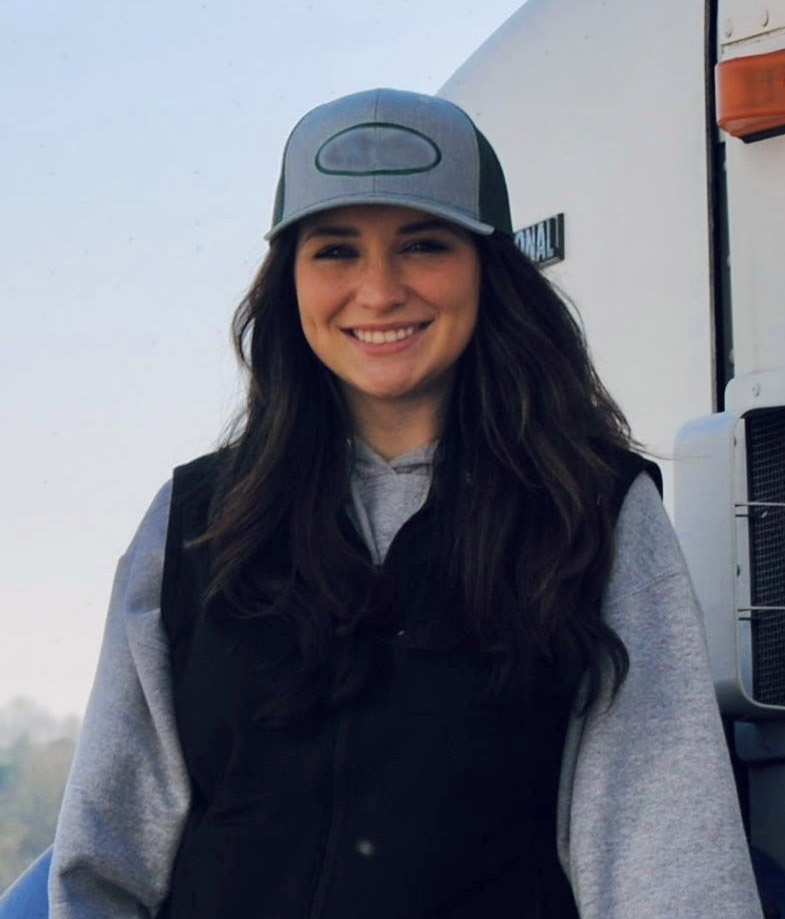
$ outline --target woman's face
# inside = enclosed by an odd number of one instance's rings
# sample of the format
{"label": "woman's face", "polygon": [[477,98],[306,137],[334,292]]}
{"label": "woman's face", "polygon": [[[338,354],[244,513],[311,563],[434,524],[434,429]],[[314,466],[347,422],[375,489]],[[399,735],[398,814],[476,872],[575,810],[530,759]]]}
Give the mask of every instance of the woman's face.
{"label": "woman's face", "polygon": [[472,234],[442,219],[408,208],[378,204],[331,209],[301,221],[295,259],[295,283],[302,327],[308,343],[320,360],[342,381],[353,411],[416,400],[435,408],[439,407],[449,386],[454,366],[472,336],[477,318],[480,284],[480,261]]}

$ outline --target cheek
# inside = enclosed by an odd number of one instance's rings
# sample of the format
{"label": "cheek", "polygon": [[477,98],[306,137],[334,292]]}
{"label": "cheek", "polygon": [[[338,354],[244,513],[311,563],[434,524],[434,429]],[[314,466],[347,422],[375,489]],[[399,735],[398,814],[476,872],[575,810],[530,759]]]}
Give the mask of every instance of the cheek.
{"label": "cheek", "polygon": [[471,307],[467,307],[464,313],[461,323],[458,338],[461,353],[469,344],[475,333],[477,322],[477,309],[475,303]]}
{"label": "cheek", "polygon": [[320,325],[313,313],[308,304],[299,307],[299,315],[302,332],[307,344],[320,360],[322,359],[321,353],[323,349],[322,344],[323,338],[320,334]]}
{"label": "cheek", "polygon": [[330,366],[332,353],[335,346],[334,334],[335,330],[330,321],[333,312],[332,301],[324,296],[324,285],[296,284],[297,305],[301,329],[307,345],[320,362]]}
{"label": "cheek", "polygon": [[323,312],[318,285],[310,284],[307,279],[295,272],[295,290],[300,320],[304,333],[309,340],[318,326],[320,316]]}
{"label": "cheek", "polygon": [[454,312],[456,325],[467,340],[472,336],[476,325],[479,308],[479,301],[480,289],[479,276],[475,273],[471,273],[465,279],[463,284],[455,291],[454,304]]}
{"label": "cheek", "polygon": [[338,311],[340,300],[340,286],[329,273],[316,271],[310,266],[300,267],[295,263],[294,279],[295,293],[302,325],[316,328],[329,322]]}

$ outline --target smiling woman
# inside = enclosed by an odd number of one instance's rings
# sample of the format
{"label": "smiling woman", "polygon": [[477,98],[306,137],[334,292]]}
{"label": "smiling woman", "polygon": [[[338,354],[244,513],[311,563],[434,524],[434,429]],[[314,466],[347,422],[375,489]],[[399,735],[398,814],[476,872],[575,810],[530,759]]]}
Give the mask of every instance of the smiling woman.
{"label": "smiling woman", "polygon": [[[155,499],[119,569],[99,670],[58,826],[50,882],[52,919],[156,916],[160,919],[480,919],[717,919],[757,919],[759,912],[698,618],[685,567],[657,495],[658,469],[636,453],[624,418],[594,373],[578,322],[513,241],[505,183],[496,155],[465,113],[444,99],[376,89],[340,99],[306,114],[287,141],[267,259],[234,318],[235,345],[250,377],[243,427],[222,450],[179,468]],[[696,870],[685,856],[709,839],[715,853]]]}

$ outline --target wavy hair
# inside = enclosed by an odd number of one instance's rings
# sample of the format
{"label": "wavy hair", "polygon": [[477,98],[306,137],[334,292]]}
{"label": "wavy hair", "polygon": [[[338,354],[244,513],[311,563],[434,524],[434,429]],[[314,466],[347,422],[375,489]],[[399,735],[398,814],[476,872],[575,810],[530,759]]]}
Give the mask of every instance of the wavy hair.
{"label": "wavy hair", "polygon": [[[627,423],[595,372],[580,325],[568,305],[507,236],[476,238],[483,271],[476,331],[459,361],[444,417],[429,500],[441,536],[432,547],[434,571],[458,595],[465,622],[435,622],[425,643],[472,639],[492,662],[489,692],[498,695],[525,684],[536,659],[553,663],[570,693],[587,677],[583,709],[596,700],[607,674],[614,694],[626,675],[629,660],[622,641],[600,617],[600,598],[609,574],[613,548],[616,475],[613,457],[632,445]],[[198,542],[208,544],[212,561],[208,599],[221,596],[242,616],[285,615],[297,631],[302,673],[267,713],[271,721],[286,721],[319,704],[338,704],[364,687],[373,668],[372,636],[388,615],[375,601],[383,573],[371,564],[341,520],[349,496],[352,420],[338,384],[309,348],[301,330],[294,286],[295,227],[277,237],[232,322],[235,348],[250,377],[244,418],[226,449],[207,530]],[[272,544],[287,546],[285,571],[260,576],[259,553]]]}

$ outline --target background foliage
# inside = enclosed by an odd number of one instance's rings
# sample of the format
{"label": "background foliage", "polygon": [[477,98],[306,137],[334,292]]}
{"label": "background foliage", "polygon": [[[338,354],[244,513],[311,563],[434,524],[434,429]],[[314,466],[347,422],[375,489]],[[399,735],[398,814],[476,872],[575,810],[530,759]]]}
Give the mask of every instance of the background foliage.
{"label": "background foliage", "polygon": [[31,701],[24,699],[16,699],[0,709],[0,892],[6,889],[21,872],[52,842],[59,808],[79,728],[79,720],[75,717],[57,719]]}

